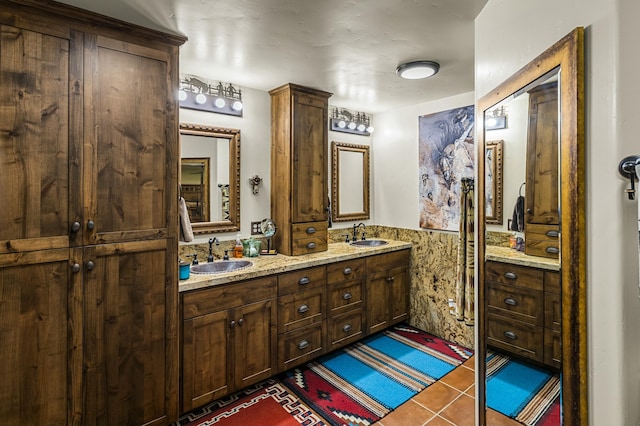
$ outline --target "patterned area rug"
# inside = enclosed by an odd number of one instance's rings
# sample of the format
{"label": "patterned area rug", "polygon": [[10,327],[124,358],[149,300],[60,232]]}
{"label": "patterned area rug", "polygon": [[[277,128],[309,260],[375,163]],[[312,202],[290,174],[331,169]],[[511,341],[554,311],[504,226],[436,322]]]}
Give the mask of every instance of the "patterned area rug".
{"label": "patterned area rug", "polygon": [[280,378],[285,385],[332,425],[369,426],[468,359],[473,353],[469,350],[415,328],[402,324],[356,343],[301,367],[284,373]]}
{"label": "patterned area rug", "polygon": [[524,363],[501,354],[489,352],[487,359],[487,373],[489,378],[487,384],[487,406],[527,426],[537,426],[556,425],[560,424],[560,377],[558,373]]}
{"label": "patterned area rug", "polygon": [[322,426],[326,424],[296,397],[289,392],[284,386],[275,380],[270,379],[224,398],[211,403],[182,417],[174,426],[237,426],[241,425],[262,426]]}

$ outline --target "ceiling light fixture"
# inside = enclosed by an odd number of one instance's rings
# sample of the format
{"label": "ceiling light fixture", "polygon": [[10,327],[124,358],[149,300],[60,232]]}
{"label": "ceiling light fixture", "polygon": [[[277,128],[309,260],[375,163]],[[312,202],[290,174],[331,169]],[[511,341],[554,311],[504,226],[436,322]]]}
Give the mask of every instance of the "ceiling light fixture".
{"label": "ceiling light fixture", "polygon": [[440,66],[437,62],[422,60],[414,61],[401,64],[396,68],[397,75],[404,79],[420,79],[430,77],[434,75],[439,71]]}

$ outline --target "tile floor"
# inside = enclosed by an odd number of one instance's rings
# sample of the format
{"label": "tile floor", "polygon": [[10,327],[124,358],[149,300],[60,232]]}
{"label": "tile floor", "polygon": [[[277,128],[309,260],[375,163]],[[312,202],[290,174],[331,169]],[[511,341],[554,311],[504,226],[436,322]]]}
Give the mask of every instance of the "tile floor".
{"label": "tile floor", "polygon": [[[424,425],[433,426],[474,426],[475,417],[474,410],[475,401],[474,372],[474,359],[473,357],[437,382],[433,384],[380,420],[373,426],[420,426]],[[487,423],[492,426],[522,426],[521,424],[489,408],[487,412]]]}

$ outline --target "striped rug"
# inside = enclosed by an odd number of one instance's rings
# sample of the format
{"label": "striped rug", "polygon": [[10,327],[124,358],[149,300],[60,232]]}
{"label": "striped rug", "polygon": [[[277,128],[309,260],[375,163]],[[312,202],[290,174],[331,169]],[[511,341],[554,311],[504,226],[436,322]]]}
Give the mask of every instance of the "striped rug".
{"label": "striped rug", "polygon": [[489,352],[487,359],[487,371],[488,379],[486,392],[487,406],[527,426],[539,426],[549,424],[559,424],[559,422],[553,423],[552,419],[559,418],[560,380],[559,373],[521,362],[505,355]]}
{"label": "striped rug", "polygon": [[415,328],[403,324],[375,335],[321,358],[302,367],[284,373],[280,379],[294,393],[332,425],[366,426],[372,424],[468,359],[473,354],[469,350]]}

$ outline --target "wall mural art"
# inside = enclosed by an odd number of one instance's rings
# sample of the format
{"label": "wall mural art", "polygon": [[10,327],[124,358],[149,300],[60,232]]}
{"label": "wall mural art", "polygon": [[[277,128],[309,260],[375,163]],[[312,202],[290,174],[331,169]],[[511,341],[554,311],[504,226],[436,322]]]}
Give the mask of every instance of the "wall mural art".
{"label": "wall mural art", "polygon": [[474,106],[472,105],[419,117],[419,175],[420,217],[419,226],[424,229],[431,229],[451,231],[459,231],[461,178],[474,178],[474,142],[473,138],[474,116]]}

